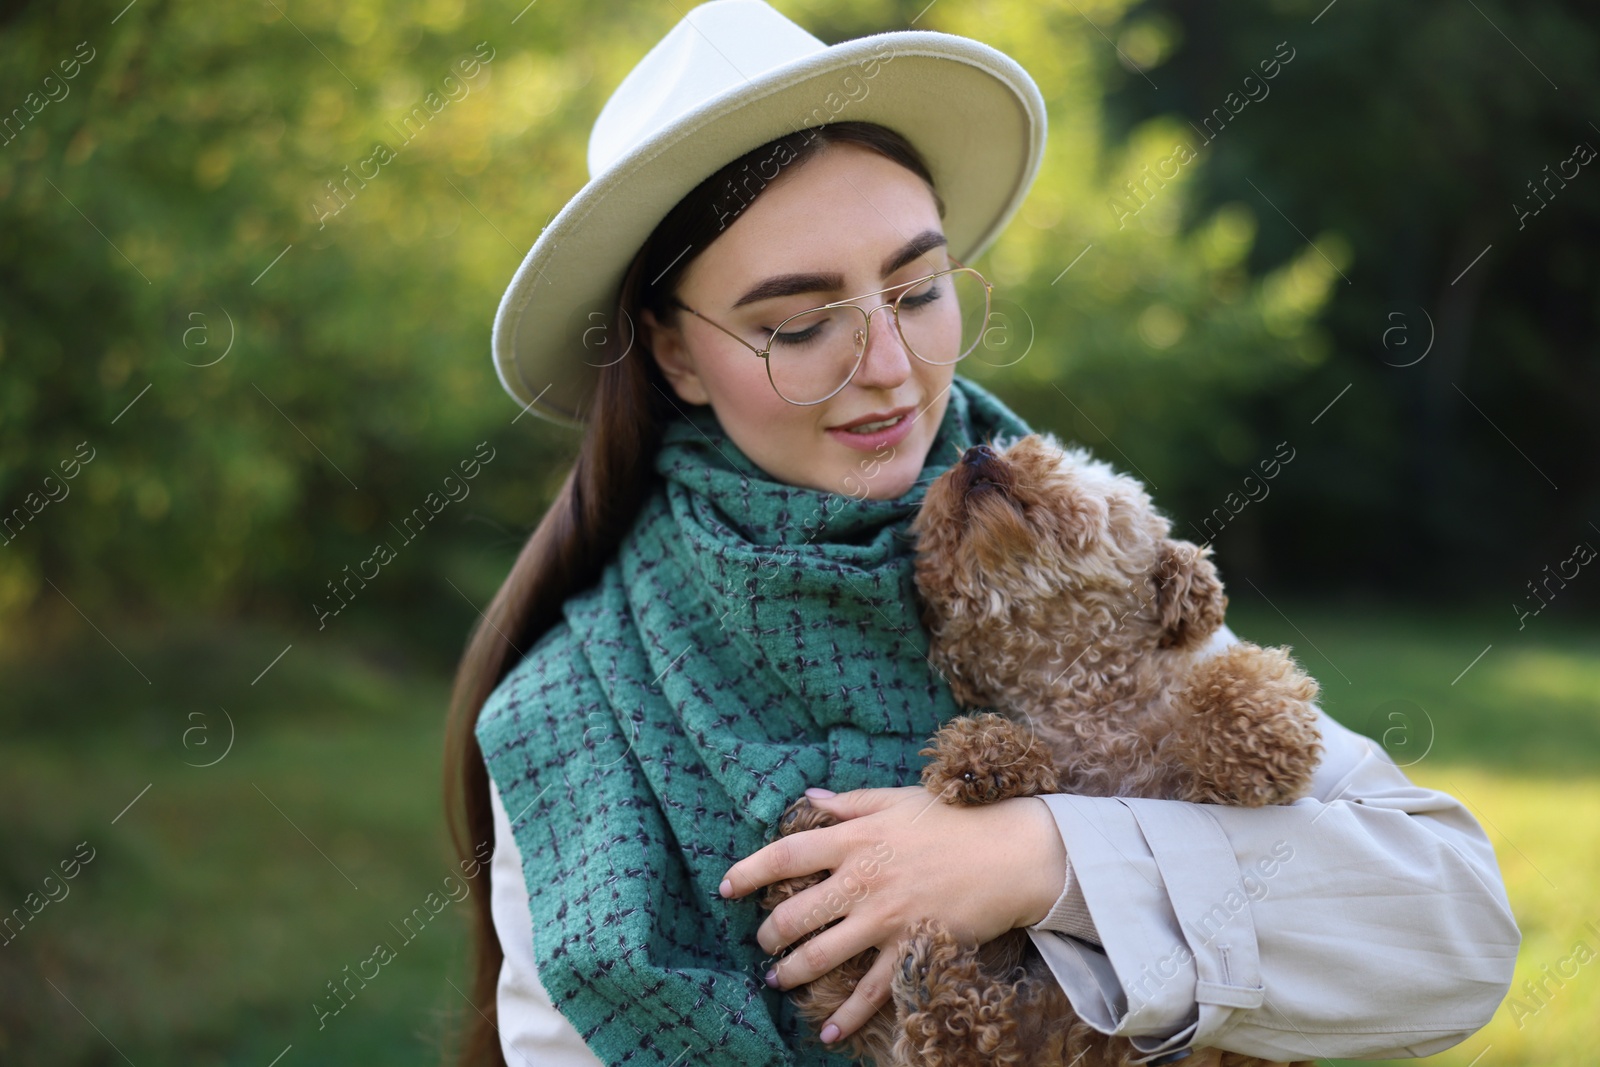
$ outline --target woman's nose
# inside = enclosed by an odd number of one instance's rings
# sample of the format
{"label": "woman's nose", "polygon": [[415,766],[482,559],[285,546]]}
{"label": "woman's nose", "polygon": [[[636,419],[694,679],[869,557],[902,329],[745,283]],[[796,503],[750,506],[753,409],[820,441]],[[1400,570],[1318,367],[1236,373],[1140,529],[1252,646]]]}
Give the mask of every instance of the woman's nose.
{"label": "woman's nose", "polygon": [[[910,362],[912,357],[894,324],[892,308],[888,305],[883,305],[869,313],[868,342],[854,380],[859,384],[892,389],[906,380],[911,370]],[[881,319],[871,321],[881,309],[885,313]]]}

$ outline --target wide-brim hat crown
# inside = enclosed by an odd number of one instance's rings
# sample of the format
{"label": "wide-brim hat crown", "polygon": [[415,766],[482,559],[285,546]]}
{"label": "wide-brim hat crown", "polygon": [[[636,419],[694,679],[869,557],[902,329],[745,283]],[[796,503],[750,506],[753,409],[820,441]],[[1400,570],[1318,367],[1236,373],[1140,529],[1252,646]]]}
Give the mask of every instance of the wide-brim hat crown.
{"label": "wide-brim hat crown", "polygon": [[877,122],[905,136],[924,157],[946,209],[943,223],[952,256],[969,263],[990,246],[1023,201],[1042,160],[1047,121],[1043,98],[1028,72],[1002,52],[972,39],[930,31],[895,31],[827,45],[760,0],[714,0],[691,9],[629,72],[604,106],[592,129],[588,150],[589,181],[546,226],[516,272],[498,307],[493,333],[493,359],[502,385],[521,405],[554,422],[577,427],[586,421],[602,363],[616,354],[605,346],[624,273],[647,237],[677,202],[720,167],[776,137],[833,121]]}

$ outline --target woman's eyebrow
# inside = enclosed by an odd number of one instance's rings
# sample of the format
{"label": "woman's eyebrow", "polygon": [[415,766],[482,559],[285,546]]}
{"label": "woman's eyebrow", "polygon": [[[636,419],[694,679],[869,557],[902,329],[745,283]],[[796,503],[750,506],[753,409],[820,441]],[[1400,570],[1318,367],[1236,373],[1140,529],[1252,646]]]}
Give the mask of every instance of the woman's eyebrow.
{"label": "woman's eyebrow", "polygon": [[770,277],[757,284],[732,304],[732,308],[736,309],[744,305],[768,299],[812,292],[830,292],[840,290],[844,284],[842,275],[835,273],[801,273]]}
{"label": "woman's eyebrow", "polygon": [[942,232],[930,229],[923,232],[912,238],[906,245],[886,259],[881,268],[882,277],[886,277],[902,266],[929,251],[947,244],[947,238]]}
{"label": "woman's eyebrow", "polygon": [[[773,298],[815,292],[836,292],[844,286],[843,276],[837,273],[812,272],[781,275],[767,278],[753,287],[730,306],[735,309],[750,303]],[[931,229],[918,234],[886,259],[881,268],[882,277],[886,277],[901,267],[927,252],[947,244],[946,235]]]}

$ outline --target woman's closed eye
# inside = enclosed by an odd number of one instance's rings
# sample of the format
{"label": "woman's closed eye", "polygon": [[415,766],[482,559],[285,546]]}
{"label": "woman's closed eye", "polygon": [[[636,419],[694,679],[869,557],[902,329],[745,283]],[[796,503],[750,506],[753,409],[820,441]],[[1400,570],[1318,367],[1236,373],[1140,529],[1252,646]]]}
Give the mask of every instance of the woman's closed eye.
{"label": "woman's closed eye", "polygon": [[929,283],[919,291],[908,291],[902,295],[899,301],[899,309],[902,313],[919,309],[927,306],[939,300],[943,299],[948,282],[948,278],[941,278]]}
{"label": "woman's closed eye", "polygon": [[824,329],[824,324],[819,322],[812,322],[802,329],[781,331],[773,334],[773,340],[775,344],[794,346],[803,345],[817,340]]}
{"label": "woman's closed eye", "polygon": [[848,308],[837,308],[800,315],[781,324],[783,328],[771,335],[774,345],[799,346],[815,343],[834,335],[840,330],[847,329],[851,323],[846,317],[853,314]]}

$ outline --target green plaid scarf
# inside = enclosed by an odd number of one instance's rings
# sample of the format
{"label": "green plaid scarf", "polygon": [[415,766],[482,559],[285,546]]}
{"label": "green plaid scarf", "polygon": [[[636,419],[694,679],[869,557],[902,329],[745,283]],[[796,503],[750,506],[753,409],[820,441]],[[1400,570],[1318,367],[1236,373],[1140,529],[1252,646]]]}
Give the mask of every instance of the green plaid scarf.
{"label": "green plaid scarf", "polygon": [[755,931],[764,917],[754,898],[725,902],[716,891],[724,870],[771,839],[774,820],[808,785],[843,790],[916,784],[924,759],[916,753],[941,724],[962,710],[926,659],[927,636],[918,619],[908,525],[929,483],[976,443],[1030,431],[1020,419],[984,388],[958,376],[918,484],[894,501],[864,499],[774,482],[727,438],[708,407],[692,409],[668,425],[655,467],[661,476],[599,582],[566,602],[563,620],[542,637],[488,699],[475,730],[523,856],[540,978],[555,1003],[607,1065],[843,1065],[850,1061],[807,1036],[784,994],[766,987]]}

